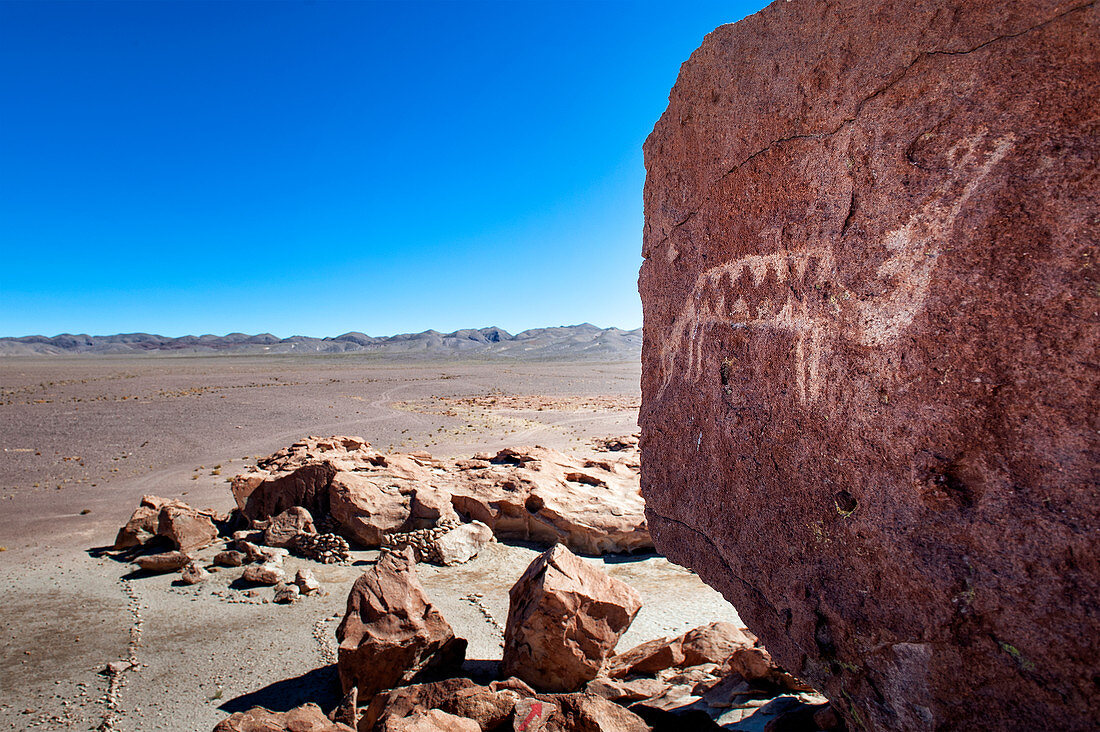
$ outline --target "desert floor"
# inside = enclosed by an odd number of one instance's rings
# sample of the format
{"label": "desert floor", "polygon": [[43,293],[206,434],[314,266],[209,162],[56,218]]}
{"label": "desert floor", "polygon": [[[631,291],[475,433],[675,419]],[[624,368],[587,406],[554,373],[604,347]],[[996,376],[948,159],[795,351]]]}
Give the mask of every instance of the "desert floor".
{"label": "desert floor", "polygon": [[[270,605],[266,588],[248,599],[230,586],[239,570],[224,570],[198,586],[178,586],[173,575],[132,578],[128,567],[94,551],[108,545],[144,493],[180,498],[196,506],[228,510],[233,506],[226,479],[255,460],[306,435],[359,434],[383,449],[426,449],[442,457],[531,443],[582,453],[592,438],[634,433],[639,399],[639,363],[402,362],[357,356],[192,357],[3,359],[0,365],[0,581],[6,589],[0,611],[0,728],[98,729],[141,730],[206,730],[229,713],[258,704],[281,710],[312,699],[327,708],[337,701],[334,632],[351,583],[378,553],[356,551],[353,566],[325,566],[291,557],[287,567],[311,566],[329,594],[288,606]],[[452,569],[421,565],[420,578],[458,635],[470,639],[469,670],[489,670],[501,654],[501,627],[507,615],[507,592],[538,549],[494,543],[473,562]],[[641,591],[646,604],[618,648],[716,620],[737,620],[734,609],[690,572],[652,556],[591,559]],[[104,666],[134,653],[139,662],[109,695]]]}

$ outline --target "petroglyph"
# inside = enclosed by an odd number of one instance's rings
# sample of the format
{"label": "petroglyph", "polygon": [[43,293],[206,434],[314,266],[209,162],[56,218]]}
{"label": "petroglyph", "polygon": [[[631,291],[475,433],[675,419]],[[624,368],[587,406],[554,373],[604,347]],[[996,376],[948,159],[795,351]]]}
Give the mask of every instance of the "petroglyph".
{"label": "petroglyph", "polygon": [[836,280],[836,262],[829,242],[817,248],[748,256],[710,269],[700,274],[685,305],[672,324],[672,335],[661,355],[660,398],[681,361],[685,378],[698,383],[704,377],[705,330],[715,326],[768,329],[794,337],[794,371],[798,397],[803,405],[815,402],[821,387],[820,371],[826,332],[838,318],[848,321],[837,331],[866,346],[885,347],[896,341],[922,310],[929,295],[937,259],[949,248],[946,242],[963,207],[1012,146],[1011,135],[995,140],[983,156],[984,136],[977,136],[961,142],[946,153],[956,167],[977,171],[964,187],[947,181],[905,225],[884,235],[883,244],[890,255],[877,269],[870,291],[878,294],[840,305],[814,296]]}

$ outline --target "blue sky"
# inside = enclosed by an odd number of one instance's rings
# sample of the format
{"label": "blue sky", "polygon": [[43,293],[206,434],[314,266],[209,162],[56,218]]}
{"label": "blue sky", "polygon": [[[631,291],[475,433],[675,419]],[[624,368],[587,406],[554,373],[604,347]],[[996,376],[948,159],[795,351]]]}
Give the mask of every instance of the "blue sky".
{"label": "blue sky", "polygon": [[711,29],[755,11],[764,3],[489,3],[37,2],[0,2],[0,248],[0,335],[147,332],[175,335],[241,331],[324,336],[356,330],[376,335],[497,325],[510,330],[585,322],[633,329],[642,323],[636,288],[642,221],[642,143],[664,108],[679,67]]}

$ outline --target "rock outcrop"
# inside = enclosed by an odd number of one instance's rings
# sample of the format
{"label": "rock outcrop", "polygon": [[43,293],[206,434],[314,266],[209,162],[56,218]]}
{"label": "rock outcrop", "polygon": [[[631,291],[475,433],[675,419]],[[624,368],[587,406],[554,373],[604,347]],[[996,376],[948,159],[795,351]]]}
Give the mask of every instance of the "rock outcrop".
{"label": "rock outcrop", "polygon": [[869,0],[777,2],[741,22],[716,29],[683,66],[666,111],[647,141],[643,264],[642,489],[657,549],[722,591],[779,664],[826,692],[853,729],[1087,729],[1100,717],[1095,673],[1100,664],[1100,517],[1097,404],[1100,354],[1100,198],[1095,171],[1100,167],[1100,8],[1092,3],[1046,0],[1018,3]]}
{"label": "rock outcrop", "polygon": [[505,630],[502,669],[506,675],[515,676],[541,691],[564,692],[576,691],[599,675],[621,636],[627,629],[641,607],[640,595],[632,587],[607,575],[589,563],[575,556],[562,545],[556,545],[535,559],[510,591],[510,607]]}
{"label": "rock outcrop", "polygon": [[499,539],[533,541],[546,544],[560,542],[573,551],[585,554],[624,553],[653,549],[644,513],[644,503],[639,492],[636,453],[593,460],[578,459],[554,450],[537,446],[506,449],[494,455],[481,454],[455,464],[456,484],[449,486],[454,506],[460,514],[487,524]]}
{"label": "rock outcrop", "polygon": [[[653,549],[638,485],[639,465],[633,437],[615,438],[597,446],[604,453],[597,459],[576,458],[544,447],[520,447],[457,461],[436,460],[429,453],[380,453],[362,438],[341,436],[329,438],[309,437],[258,462],[256,467],[231,479],[233,493],[241,513],[259,527],[268,521],[269,539],[287,545],[291,538],[278,534],[290,508],[305,509],[320,526],[330,518],[343,535],[365,547],[385,546],[389,536],[448,527],[463,520],[486,524],[498,539],[558,543],[585,554],[626,553]],[[451,538],[450,544],[465,543],[465,549],[443,552],[453,557],[472,549],[471,536]],[[299,543],[307,531],[297,534]]]}
{"label": "rock outcrop", "polygon": [[413,550],[408,548],[402,553],[387,553],[354,583],[348,597],[346,614],[337,629],[339,673],[344,692],[357,687],[360,703],[369,703],[376,692],[418,679],[422,673],[443,671],[460,667],[465,657],[466,641],[455,636],[449,624],[427,598],[417,578]]}

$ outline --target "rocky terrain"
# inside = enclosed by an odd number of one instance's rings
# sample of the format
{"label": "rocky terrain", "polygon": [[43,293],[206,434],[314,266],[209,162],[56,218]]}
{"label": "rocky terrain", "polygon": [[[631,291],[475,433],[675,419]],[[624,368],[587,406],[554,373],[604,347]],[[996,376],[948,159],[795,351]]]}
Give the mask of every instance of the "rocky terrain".
{"label": "rocky terrain", "polygon": [[[425,453],[385,454],[360,437],[309,437],[264,459],[230,481],[237,508],[228,514],[192,507],[179,500],[145,496],[105,553],[137,567],[136,576],[175,573],[179,587],[214,585],[213,595],[226,602],[307,603],[326,591],[309,566],[288,567],[291,554],[322,566],[352,564],[354,550],[382,547],[351,586],[342,620],[335,630],[337,668],[343,700],[324,715],[332,691],[317,690],[309,702],[284,711],[255,707],[229,715],[215,730],[544,730],[551,731],[720,729],[841,729],[841,721],[823,697],[776,665],[752,633],[729,622],[711,622],[674,637],[657,637],[617,655],[616,648],[644,605],[640,591],[572,553],[565,545],[618,554],[650,546],[639,500],[624,512],[613,497],[599,513],[588,507],[610,489],[603,481],[616,475],[619,495],[638,494],[637,439],[627,436],[599,440],[593,448],[599,458],[579,460],[545,448],[502,450],[495,455],[446,463]],[[501,656],[470,668],[465,662],[470,642],[458,636],[419,579],[418,562],[450,567],[468,564],[496,540],[529,539],[551,547],[537,556],[510,588],[508,617],[503,627],[478,591],[465,596],[500,635]],[[125,658],[104,666],[106,688],[102,729],[115,729],[123,677],[142,668],[135,642]],[[521,523],[496,520],[491,528],[473,517],[496,512],[498,516],[531,515]],[[314,634],[331,659],[323,628]],[[226,585],[220,579],[227,573],[237,576]]]}
{"label": "rocky terrain", "polygon": [[656,548],[722,591],[780,664],[833,698],[850,726],[865,729],[1092,729],[1100,715],[1096,670],[1100,660],[1100,502],[1098,380],[1100,357],[1100,209],[1096,173],[1100,166],[1100,12],[1094,2],[1041,0],[1019,3],[870,0],[778,2],[742,22],[715,30],[683,66],[666,111],[647,141],[643,267],[642,488]]}
{"label": "rocky terrain", "polygon": [[566,359],[587,358],[615,360],[636,358],[641,346],[641,330],[602,329],[589,324],[530,329],[513,335],[497,327],[461,330],[446,334],[431,330],[414,334],[374,337],[358,332],[323,338],[300,336],[281,338],[266,333],[257,335],[234,333],[223,336],[210,335],[171,337],[140,333],[103,336],[75,335],[7,337],[0,338],[0,356],[87,355],[122,355],[145,354],[179,355],[213,353],[249,354],[368,353],[385,356],[437,358],[448,355],[459,357],[500,357],[518,359]]}

